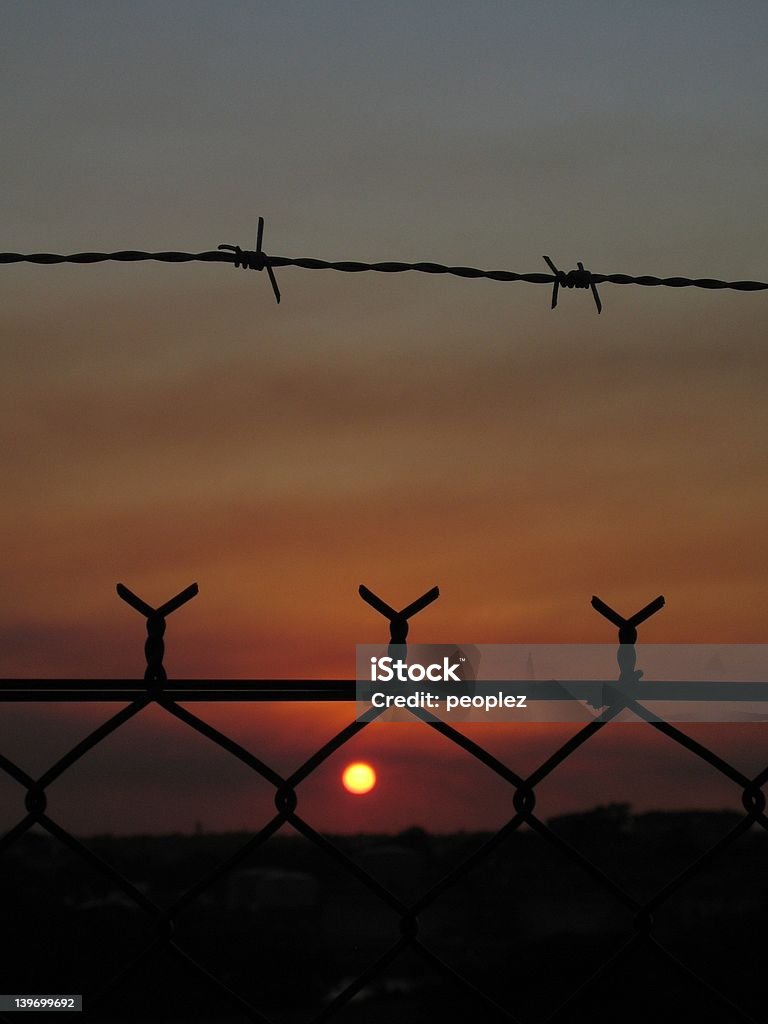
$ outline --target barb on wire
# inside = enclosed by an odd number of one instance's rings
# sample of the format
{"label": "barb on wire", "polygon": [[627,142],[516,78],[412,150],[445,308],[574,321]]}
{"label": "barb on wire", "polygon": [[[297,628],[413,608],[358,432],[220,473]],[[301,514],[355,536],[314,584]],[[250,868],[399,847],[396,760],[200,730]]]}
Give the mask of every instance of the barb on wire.
{"label": "barb on wire", "polygon": [[598,314],[602,312],[602,305],[591,271],[585,270],[581,261],[577,265],[578,269],[567,273],[559,270],[548,256],[543,257],[551,269],[554,275],[553,289],[551,305],[552,310],[556,307],[559,287],[574,288],[590,288],[595,302]]}
{"label": "barb on wire", "polygon": [[549,257],[543,257],[553,273],[520,273],[504,270],[486,270],[463,266],[450,266],[429,262],[386,262],[330,261],[313,258],[297,258],[266,255],[262,248],[264,219],[259,217],[255,250],[244,249],[237,245],[220,244],[218,250],[194,253],[171,251],[154,252],[134,250],[107,252],[83,252],[66,255],[47,253],[28,254],[0,252],[0,264],[29,263],[48,265],[63,263],[87,264],[107,261],[134,262],[148,260],[171,263],[198,262],[229,263],[242,269],[266,270],[277,302],[281,299],[273,268],[292,266],[315,270],[328,269],[346,273],[370,272],[395,273],[410,272],[450,275],[470,279],[482,278],[495,281],[545,284],[553,286],[551,308],[556,308],[559,288],[590,288],[599,314],[603,308],[596,286],[603,283],[646,286],[685,287],[747,291],[768,290],[768,283],[748,280],[726,281],[708,278],[660,277],[647,275],[601,274],[585,270],[582,263],[578,262],[577,269],[566,272],[558,269]]}
{"label": "barb on wire", "polygon": [[256,250],[242,250],[238,245],[220,244],[217,249],[232,251],[235,255],[234,264],[235,268],[241,267],[245,269],[252,269],[260,271],[266,269],[277,304],[279,304],[281,297],[278,285],[269,258],[262,248],[264,225],[264,218],[260,216],[258,220]]}

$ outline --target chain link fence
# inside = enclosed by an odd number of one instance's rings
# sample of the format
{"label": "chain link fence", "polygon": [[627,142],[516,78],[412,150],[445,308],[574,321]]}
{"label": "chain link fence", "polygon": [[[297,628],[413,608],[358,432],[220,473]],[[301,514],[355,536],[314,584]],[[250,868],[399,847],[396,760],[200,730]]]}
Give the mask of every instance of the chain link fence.
{"label": "chain link fence", "polygon": [[[96,990],[84,993],[84,1017],[97,1021],[120,1020],[120,994],[141,983],[142,974],[167,955],[212,995],[220,1014],[206,1018],[263,1022],[274,1019],[259,1001],[192,955],[175,934],[180,915],[210,894],[287,825],[368,892],[368,897],[388,910],[397,925],[384,951],[342,983],[303,1020],[410,1020],[406,996],[383,1016],[361,999],[403,957],[419,958],[432,977],[444,979],[451,992],[464,992],[455,1002],[429,997],[433,1010],[418,1019],[466,1020],[466,1005],[473,1006],[472,1019],[495,1021],[574,1021],[603,1019],[588,1006],[599,1004],[603,988],[623,970],[637,970],[636,991],[628,991],[623,1020],[632,1022],[640,991],[656,999],[656,1021],[673,1020],[693,1006],[699,1020],[764,1021],[764,997],[756,990],[734,992],[728,978],[717,976],[667,948],[655,932],[655,916],[715,863],[726,865],[734,849],[754,827],[768,829],[763,788],[768,766],[752,779],[674,725],[651,718],[636,699],[608,709],[551,752],[533,772],[524,777],[457,728],[416,710],[424,725],[457,746],[509,786],[511,814],[499,831],[483,840],[414,899],[402,899],[338,842],[317,831],[300,813],[301,785],[329,758],[370,725],[376,716],[350,722],[290,775],[284,775],[184,705],[200,701],[287,702],[355,702],[354,680],[167,680],[163,662],[166,617],[197,594],[196,584],[155,609],[120,584],[118,595],[147,619],[146,668],[144,681],[1,680],[0,699],[4,702],[115,702],[125,705],[35,779],[0,751],[0,769],[23,793],[24,813],[0,841],[0,864],[34,830],[43,830],[128,901],[149,930],[144,940]],[[91,750],[153,704],[236,759],[273,788],[275,812],[268,822],[168,905],[161,905],[105,858],[58,823],[48,809],[48,788]],[[623,708],[728,780],[740,796],[744,814],[726,833],[665,882],[650,898],[639,899],[537,814],[537,787],[604,728]],[[513,991],[500,998],[498,985],[492,992],[437,951],[419,927],[424,914],[437,907],[476,870],[488,866],[512,834],[530,830],[561,864],[577,868],[590,878],[592,887],[620,906],[631,931],[577,980],[555,1006],[543,1004],[533,1014],[522,1011]],[[626,619],[595,597],[593,607],[618,628],[620,680],[634,677],[637,627],[664,605],[661,597]],[[405,645],[410,619],[438,596],[437,587],[399,612],[362,586],[361,597],[389,621],[391,644]],[[683,1005],[667,1002],[662,980],[674,976],[687,994]],[[545,970],[561,972],[569,951],[552,949]],[[512,964],[518,952],[513,930],[500,956]],[[759,932],[748,939],[757,966],[765,940]],[[13,923],[6,917],[4,939],[13,943]],[[13,992],[13,979],[4,972],[3,991]],[[158,1014],[158,1021],[184,1017]],[[116,936],[107,932],[102,941],[109,944]],[[765,889],[752,895],[758,901],[765,898]],[[13,1015],[5,1012],[0,1018],[12,1024]],[[295,708],[299,729],[301,708]]]}

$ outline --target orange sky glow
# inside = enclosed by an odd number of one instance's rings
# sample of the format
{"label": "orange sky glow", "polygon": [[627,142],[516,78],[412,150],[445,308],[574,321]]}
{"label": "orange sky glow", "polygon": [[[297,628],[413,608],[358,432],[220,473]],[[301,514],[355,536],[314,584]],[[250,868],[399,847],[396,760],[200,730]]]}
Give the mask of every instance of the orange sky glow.
{"label": "orange sky glow", "polygon": [[[553,312],[548,287],[416,276],[280,270],[282,304],[275,307],[265,275],[215,265],[2,266],[0,447],[3,469],[0,675],[7,678],[135,678],[143,675],[144,622],[114,594],[117,581],[157,605],[196,580],[201,593],[168,620],[166,668],[174,678],[354,678],[354,644],[386,641],[387,625],[356,593],[361,582],[398,608],[437,584],[441,598],[413,620],[411,639],[424,643],[613,642],[616,632],[589,607],[594,593],[628,614],[662,593],[668,605],[640,630],[645,642],[768,642],[765,294],[602,286],[599,318],[588,293],[564,290]],[[765,70],[744,11],[741,35],[710,10],[692,39],[687,21],[662,5],[626,26],[603,14],[521,26],[500,8],[468,26],[458,5],[447,4],[438,24],[411,8],[408,32],[391,33],[371,6],[343,23],[309,7],[300,26],[273,12],[257,24],[246,7],[189,12],[189,35],[180,42],[166,15],[141,2],[120,15],[115,23],[97,10],[41,26],[19,10],[11,18],[16,48],[6,67],[12,164],[3,213],[4,250],[69,252],[105,248],[208,249],[221,242],[252,243],[258,213],[267,216],[266,251],[334,259],[416,259],[544,272],[543,251],[570,268],[580,258],[595,271],[766,279],[764,244],[753,215],[763,204],[767,140],[751,103]],[[76,832],[249,827],[272,812],[270,789],[156,708],[147,711],[52,787],[52,803]],[[510,788],[426,728],[379,724],[365,730],[301,786],[300,807],[330,831],[489,828],[512,814]],[[636,726],[605,730],[540,786],[542,815],[625,798],[637,806],[740,806],[738,790],[650,730]],[[287,773],[354,716],[351,707],[310,705],[196,707]],[[0,751],[39,772],[116,707],[3,706]],[[569,734],[569,726],[466,726],[518,771],[531,771]],[[755,772],[764,766],[764,726],[697,726],[695,734]],[[375,766],[379,783],[363,801],[345,794],[337,782],[343,765],[359,758]],[[0,825],[22,815],[18,786],[0,775]],[[19,86],[32,52],[57,90]],[[236,95],[214,68],[235,63],[253,76]],[[154,68],[155,88],[132,79],[134,66]]]}

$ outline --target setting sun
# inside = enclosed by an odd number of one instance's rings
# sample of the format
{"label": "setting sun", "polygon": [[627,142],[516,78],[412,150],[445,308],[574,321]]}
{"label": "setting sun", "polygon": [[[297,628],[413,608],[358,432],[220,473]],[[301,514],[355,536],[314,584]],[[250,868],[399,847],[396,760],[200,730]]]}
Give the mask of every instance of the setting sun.
{"label": "setting sun", "polygon": [[342,781],[345,788],[348,792],[358,795],[366,794],[372,790],[376,783],[376,774],[373,768],[369,764],[361,762],[357,762],[349,765],[345,768],[342,777]]}

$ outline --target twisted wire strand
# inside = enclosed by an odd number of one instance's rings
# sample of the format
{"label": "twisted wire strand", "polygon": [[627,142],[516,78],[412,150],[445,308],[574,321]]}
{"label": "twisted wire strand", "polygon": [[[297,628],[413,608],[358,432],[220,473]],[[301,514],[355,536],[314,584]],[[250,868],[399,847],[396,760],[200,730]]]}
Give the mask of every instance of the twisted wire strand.
{"label": "twisted wire strand", "polygon": [[[563,273],[519,273],[506,270],[490,270],[461,266],[451,266],[428,262],[413,263],[390,261],[373,263],[356,261],[330,261],[307,257],[297,258],[262,255],[263,266],[276,268],[294,266],[312,270],[327,269],[348,273],[366,272],[399,273],[410,271],[433,274],[444,274],[465,278],[481,278],[499,281],[544,284],[562,283]],[[70,254],[34,253],[0,253],[0,264],[29,263],[47,265],[64,263],[87,264],[109,261],[127,262],[150,261],[173,263],[199,262],[232,264],[242,266],[242,254],[248,255],[249,250],[241,250],[239,255],[233,252],[209,251],[194,253],[171,251],[152,252],[136,250],[124,250],[112,252],[87,252]],[[708,278],[660,277],[649,275],[604,274],[586,271],[592,284],[633,284],[643,286],[690,287],[744,291],[768,290],[768,283],[748,280],[728,281]]]}

